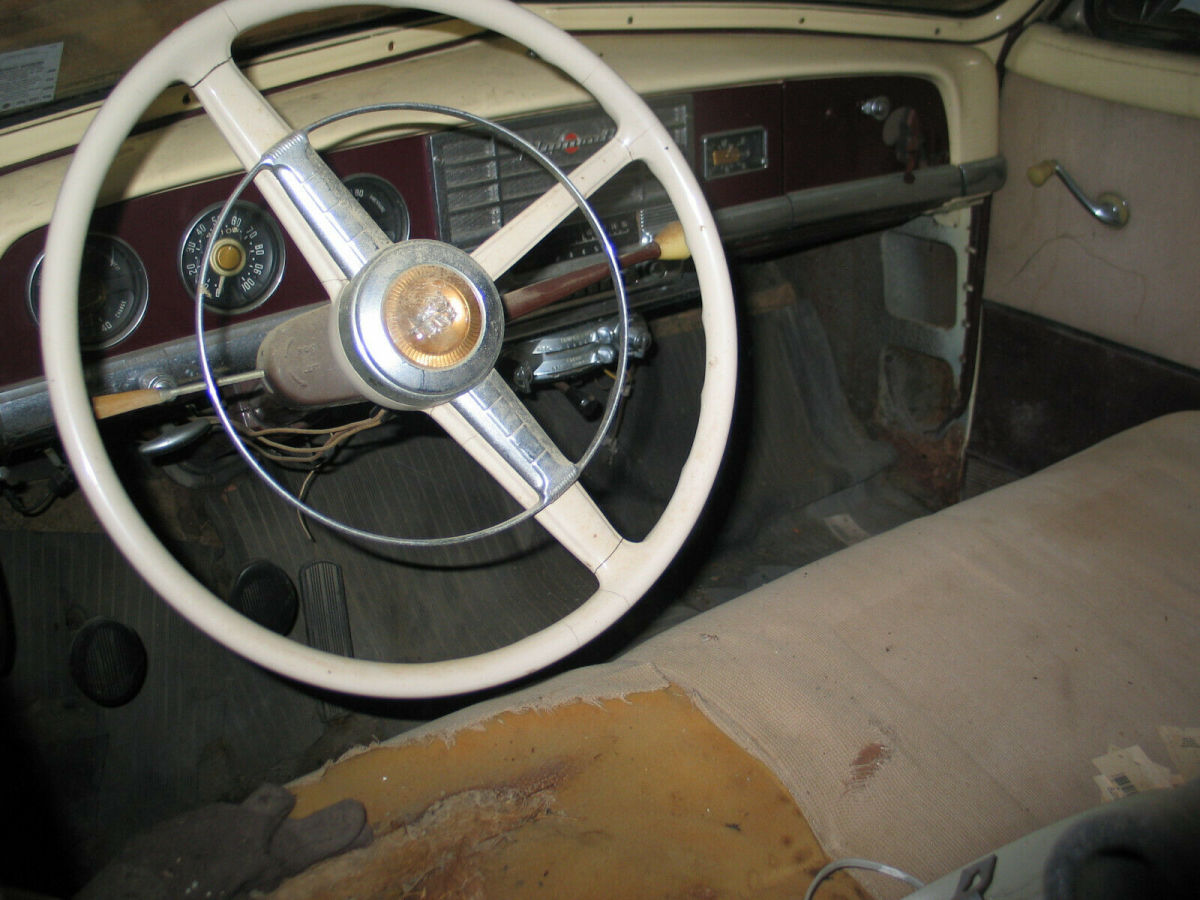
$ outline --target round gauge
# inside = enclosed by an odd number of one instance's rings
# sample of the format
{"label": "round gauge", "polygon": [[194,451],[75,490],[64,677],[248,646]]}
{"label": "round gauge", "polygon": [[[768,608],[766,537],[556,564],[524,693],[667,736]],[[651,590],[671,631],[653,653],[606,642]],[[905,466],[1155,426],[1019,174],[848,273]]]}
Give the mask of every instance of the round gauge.
{"label": "round gauge", "polygon": [[206,307],[215,312],[230,314],[247,311],[261,305],[278,286],[284,270],[285,253],[282,235],[272,215],[248,201],[235,201],[214,241],[213,234],[223,204],[215,204],[202,212],[190,225],[181,244],[179,258],[180,275],[190,295],[195,296],[206,250],[211,246],[205,282],[202,291]]}
{"label": "round gauge", "polygon": [[[146,311],[148,300],[148,279],[145,267],[133,248],[119,238],[97,234],[88,234],[82,255],[78,302],[80,344],[84,349],[96,350],[112,346],[129,336],[140,323]],[[27,285],[28,309],[36,323],[39,316],[41,256],[31,269]]]}
{"label": "round gauge", "polygon": [[401,194],[391,183],[380,177],[372,174],[357,174],[345,178],[343,182],[366,211],[392,242],[407,240],[410,232],[410,218],[407,206]]}

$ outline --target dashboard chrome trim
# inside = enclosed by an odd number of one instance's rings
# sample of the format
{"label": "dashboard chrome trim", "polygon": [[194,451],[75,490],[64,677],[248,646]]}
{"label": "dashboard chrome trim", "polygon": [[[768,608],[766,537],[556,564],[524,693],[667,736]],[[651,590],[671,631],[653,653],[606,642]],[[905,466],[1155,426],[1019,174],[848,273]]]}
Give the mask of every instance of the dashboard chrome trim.
{"label": "dashboard chrome trim", "polygon": [[[85,377],[92,394],[107,394],[147,388],[167,388],[199,381],[201,377],[194,334],[162,345],[85,363]],[[49,439],[55,432],[45,378],[31,379],[0,391],[0,448],[11,450]],[[255,319],[224,323],[208,331],[205,342],[212,368],[220,374],[246,371],[254,369],[259,346],[270,329],[298,314],[294,309]]]}
{"label": "dashboard chrome trim", "polygon": [[[1000,189],[1006,178],[1005,159],[998,157],[919,170],[910,185],[901,173],[795,192],[785,196],[720,210],[716,216],[722,239],[730,243],[779,231],[894,209],[915,215],[934,211]],[[195,339],[191,336],[154,348],[128,353],[101,362],[89,368],[89,382],[96,393],[112,393],[144,387],[156,380],[165,386],[199,380],[200,374],[195,355]],[[9,450],[48,439],[54,432],[45,379],[33,379],[0,391],[0,448]],[[224,373],[254,369],[260,342],[272,328],[291,317],[323,305],[319,303],[298,311],[292,310],[252,320],[225,324],[211,334],[207,343],[214,370]]]}
{"label": "dashboard chrome trim", "polygon": [[723,241],[735,241],[798,227],[829,223],[858,216],[893,211],[914,216],[930,212],[998,190],[1006,181],[1006,162],[1002,156],[957,165],[940,165],[916,170],[910,177],[899,173],[791,192],[785,195],[717,210],[715,216]]}

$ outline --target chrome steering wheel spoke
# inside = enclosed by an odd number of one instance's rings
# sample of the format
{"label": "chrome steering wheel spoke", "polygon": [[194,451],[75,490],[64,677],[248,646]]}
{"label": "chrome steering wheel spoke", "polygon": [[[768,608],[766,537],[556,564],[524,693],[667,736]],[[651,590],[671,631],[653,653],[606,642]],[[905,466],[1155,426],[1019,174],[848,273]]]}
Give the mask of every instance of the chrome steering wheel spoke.
{"label": "chrome steering wheel spoke", "polygon": [[[522,486],[513,485],[507,473],[491,472],[523,505],[530,506],[529,498],[541,506],[563,491],[579,474],[574,464],[564,456],[525,406],[519,400],[494,369],[482,383],[452,400],[449,405],[471,426],[473,435],[482,439],[523,482]],[[525,486],[533,491],[532,499],[526,496]],[[475,445],[475,440],[469,440],[468,453]]]}
{"label": "chrome steering wheel spoke", "polygon": [[256,173],[254,181],[275,214],[332,297],[380,250],[391,242],[314,149],[308,137],[308,129],[293,130],[232,61],[225,60],[192,87],[196,97],[247,171]]}
{"label": "chrome steering wheel spoke", "polygon": [[567,550],[594,573],[624,540],[578,483],[579,468],[567,458],[495,370],[484,382],[450,402],[430,409],[429,414],[443,429],[527,510],[537,509],[536,518]]}
{"label": "chrome steering wheel spoke", "polygon": [[277,179],[311,231],[334,260],[345,277],[351,279],[381,250],[390,245],[391,241],[314,149],[306,132],[297,130],[265,153],[262,162]]}

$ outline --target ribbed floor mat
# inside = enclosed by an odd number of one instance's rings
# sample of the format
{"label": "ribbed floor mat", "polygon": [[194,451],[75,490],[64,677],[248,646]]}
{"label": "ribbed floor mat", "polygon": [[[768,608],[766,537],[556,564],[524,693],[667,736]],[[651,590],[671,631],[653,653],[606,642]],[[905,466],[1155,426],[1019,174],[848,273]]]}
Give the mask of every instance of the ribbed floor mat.
{"label": "ribbed floor mat", "polygon": [[[32,865],[45,851],[55,851],[55,866],[68,869],[73,858],[82,870],[107,858],[127,835],[178,811],[221,797],[240,797],[266,778],[279,777],[280,755],[300,757],[324,732],[311,698],[237,658],[194,629],[153,595],[104,535],[0,532],[0,562],[13,600],[17,640],[14,671],[0,683],[8,777],[0,793],[8,822],[41,821],[60,832],[40,843],[28,832],[18,838],[33,844],[26,854]],[[135,629],[146,647],[149,668],[141,691],[125,705],[107,709],[87,699],[71,679],[69,664],[72,640],[83,624],[102,615]],[[3,853],[19,868],[19,843],[5,839]]]}
{"label": "ribbed floor mat", "polygon": [[[3,806],[38,823],[3,850],[14,860],[36,859],[40,848],[56,848],[65,884],[107,857],[128,835],[182,809],[224,798],[240,800],[264,779],[287,780],[339,754],[350,744],[397,733],[405,721],[448,712],[446,704],[382,704],[318,694],[257,670],[200,634],[151,594],[102,534],[0,533],[0,558],[13,600],[18,646],[13,674],[0,681],[0,700],[11,729],[4,761],[28,776],[4,786]],[[624,621],[567,664],[600,661],[658,629],[838,548],[842,541],[825,519],[846,515],[868,530],[877,526],[861,500],[814,518],[810,504],[871,478],[892,460],[890,448],[868,439],[846,406],[823,333],[809,304],[784,295],[785,302],[759,306],[743,318],[742,390],[723,474],[705,517],[676,563]],[[355,543],[314,524],[307,533],[295,512],[254,479],[241,477],[221,489],[184,495],[190,511],[222,546],[185,545],[187,559],[218,594],[227,597],[237,573],[256,558],[273,560],[296,582],[305,566],[321,559],[341,568],[354,654],[361,659],[428,661],[480,653],[524,637],[566,615],[594,590],[594,579],[534,523],[486,540],[423,551]],[[513,502],[422,414],[407,414],[357,438],[311,486],[308,497],[316,507],[359,526],[407,536],[448,535],[488,525],[513,513]],[[704,344],[694,312],[656,321],[654,354],[634,371],[634,384],[616,433],[584,475],[583,483],[621,532],[636,540],[644,536],[672,492],[694,431]],[[68,660],[73,633],[94,616],[107,616],[136,630],[146,648],[149,668],[141,692],[127,705],[106,709],[86,699],[70,678]],[[545,390],[529,406],[567,455],[578,455],[593,432],[560,391]],[[303,641],[309,615],[302,609],[290,636]],[[281,476],[299,490],[303,472]]]}
{"label": "ribbed floor mat", "polygon": [[[393,661],[424,661],[478,653],[515,640],[558,619],[590,593],[595,582],[536,526],[526,526],[486,541],[447,547],[427,552],[357,544],[312,523],[310,540],[296,513],[255,480],[245,478],[209,500],[210,515],[225,538],[229,553],[247,558],[269,557],[293,574],[318,559],[341,565],[356,656]],[[390,430],[395,443],[377,440],[352,449],[333,471],[317,478],[309,497],[314,506],[358,526],[414,536],[445,534],[489,524],[488,510],[500,519],[512,513],[509,503],[448,439],[429,433],[405,434],[402,429],[425,423],[412,414]]]}
{"label": "ribbed floor mat", "polygon": [[[714,587],[722,597],[765,568],[779,572],[815,559],[840,545],[820,529],[807,541],[806,505],[872,476],[892,460],[891,448],[868,439],[846,406],[823,334],[809,305],[798,301],[746,317],[754,353],[743,360],[747,375],[727,461],[727,486],[710,522],[721,529],[706,536],[702,526],[685,561],[663,583],[669,596],[653,597],[622,627],[636,629],[691,589],[698,609],[711,605]],[[430,550],[361,546],[313,524],[310,541],[296,513],[255,480],[245,478],[210,499],[209,512],[233,556],[272,558],[290,573],[319,558],[342,565],[356,655],[374,660],[425,661],[484,652],[530,634],[565,615],[594,590],[594,580],[536,525],[529,524],[488,540]],[[315,479],[307,497],[313,505],[356,526],[409,536],[440,536],[468,531],[510,516],[516,507],[472,461],[419,414],[406,414],[352,446],[331,470]],[[684,314],[658,326],[654,359],[635,370],[632,394],[622,415],[614,452],[603,449],[585,475],[584,484],[625,535],[643,537],[669,498],[694,430],[704,340],[695,315]],[[593,433],[558,391],[542,391],[530,406],[567,454],[579,454]],[[299,473],[280,473],[297,490]],[[780,374],[795,390],[781,390]]]}

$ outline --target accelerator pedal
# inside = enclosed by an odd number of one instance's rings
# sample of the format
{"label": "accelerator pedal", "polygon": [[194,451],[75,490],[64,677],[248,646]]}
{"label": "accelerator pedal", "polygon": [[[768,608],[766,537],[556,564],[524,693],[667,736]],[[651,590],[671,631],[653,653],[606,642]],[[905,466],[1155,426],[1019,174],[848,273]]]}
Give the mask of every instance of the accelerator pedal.
{"label": "accelerator pedal", "polygon": [[248,564],[239,574],[230,593],[229,605],[260,625],[284,636],[290,633],[297,619],[299,606],[296,589],[290,577],[281,567],[267,560],[255,560]]}
{"label": "accelerator pedal", "polygon": [[[354,655],[342,568],[332,561],[316,561],[302,567],[299,574],[301,600],[304,612],[308,644],[313,648],[349,657]],[[344,714],[326,701],[321,701],[320,712],[322,720],[328,722]]]}

